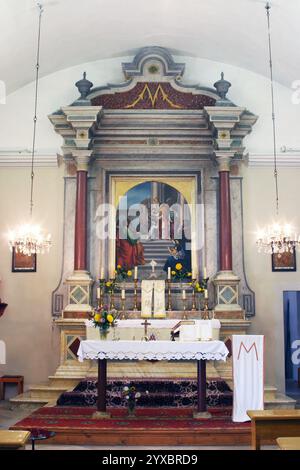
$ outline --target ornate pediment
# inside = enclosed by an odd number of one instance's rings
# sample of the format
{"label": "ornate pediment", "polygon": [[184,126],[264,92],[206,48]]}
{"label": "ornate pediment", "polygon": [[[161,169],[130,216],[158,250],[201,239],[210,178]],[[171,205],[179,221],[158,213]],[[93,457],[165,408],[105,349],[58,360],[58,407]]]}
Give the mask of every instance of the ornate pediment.
{"label": "ornate pediment", "polygon": [[216,90],[196,85],[185,85],[182,80],[185,67],[185,63],[176,63],[167,49],[160,47],[147,47],[139,50],[132,62],[122,64],[125,80],[122,84],[110,84],[92,89],[93,84],[85,78],[76,83],[82,97],[73,104],[77,105],[88,101],[93,105],[101,106],[105,109],[173,109],[177,110],[184,109],[189,109],[193,110],[202,109],[206,106],[214,106],[221,98]]}
{"label": "ornate pediment", "polygon": [[183,92],[173,87],[171,83],[165,82],[137,82],[133,88],[127,91],[101,94],[91,100],[92,105],[102,106],[105,109],[193,109],[203,109],[204,106],[214,106],[215,101],[212,97],[200,94],[194,94],[191,92]]}

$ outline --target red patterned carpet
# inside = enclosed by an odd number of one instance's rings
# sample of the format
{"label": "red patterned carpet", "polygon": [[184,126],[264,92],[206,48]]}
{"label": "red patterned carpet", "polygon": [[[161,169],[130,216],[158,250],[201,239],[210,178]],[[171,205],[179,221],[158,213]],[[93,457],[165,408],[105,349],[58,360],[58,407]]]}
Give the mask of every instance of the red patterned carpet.
{"label": "red patterned carpet", "polygon": [[210,419],[197,420],[193,418],[193,410],[189,408],[180,409],[172,408],[141,408],[136,410],[136,416],[128,419],[126,409],[108,409],[111,414],[111,419],[93,419],[94,408],[70,407],[57,407],[43,407],[36,411],[26,418],[14,425],[11,429],[42,429],[55,431],[56,435],[48,444],[52,442],[60,443],[111,445],[157,445],[184,444],[188,445],[197,444],[202,445],[217,444],[250,444],[250,423],[233,423],[231,419],[231,408],[209,409],[212,415]]}

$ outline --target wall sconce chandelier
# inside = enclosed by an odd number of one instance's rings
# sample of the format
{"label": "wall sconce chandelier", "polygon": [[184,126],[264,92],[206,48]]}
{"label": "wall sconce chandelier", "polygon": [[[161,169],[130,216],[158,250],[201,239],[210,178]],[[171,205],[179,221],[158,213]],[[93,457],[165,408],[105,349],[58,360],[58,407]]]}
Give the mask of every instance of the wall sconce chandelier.
{"label": "wall sconce chandelier", "polygon": [[34,173],[35,148],[36,144],[36,133],[37,119],[38,99],[39,77],[40,46],[42,17],[43,11],[43,6],[39,3],[37,4],[39,11],[38,33],[37,46],[37,59],[35,69],[35,85],[34,106],[33,129],[33,135],[31,155],[30,193],[30,223],[22,225],[11,231],[8,235],[10,249],[28,256],[38,253],[42,254],[49,250],[51,246],[51,234],[46,235],[39,225],[32,223],[33,206]]}
{"label": "wall sconce chandelier", "polygon": [[[277,253],[293,252],[300,243],[300,236],[297,236],[293,228],[290,224],[273,223],[257,232],[257,238],[256,242],[259,252],[274,254]],[[276,216],[278,219],[279,211],[279,197],[278,180],[277,157],[277,141],[275,115],[274,88],[272,54],[271,29],[270,26],[270,12],[271,6],[268,1],[265,6],[267,18],[268,41],[270,76],[271,98],[273,145],[274,169],[275,195],[276,194],[275,204],[276,208]]]}

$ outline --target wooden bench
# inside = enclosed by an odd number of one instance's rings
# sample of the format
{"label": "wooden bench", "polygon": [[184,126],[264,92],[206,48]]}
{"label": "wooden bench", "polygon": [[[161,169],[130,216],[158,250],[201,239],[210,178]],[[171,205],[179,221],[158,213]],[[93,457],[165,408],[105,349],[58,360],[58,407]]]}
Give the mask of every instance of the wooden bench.
{"label": "wooden bench", "polygon": [[24,450],[25,446],[28,441],[30,437],[30,432],[28,431],[22,431],[4,430],[0,430],[0,451],[3,450]]}
{"label": "wooden bench", "polygon": [[248,411],[247,413],[251,420],[252,446],[253,450],[259,450],[261,445],[262,440],[267,442],[274,441],[281,436],[290,437],[300,437],[300,410],[282,409],[277,409],[273,410]]}
{"label": "wooden bench", "polygon": [[24,385],[24,378],[23,376],[15,375],[17,376],[9,375],[5,375],[1,377],[0,378],[0,400],[4,400],[5,398],[5,385],[8,383],[12,383],[17,384],[17,389],[18,395],[22,394],[23,393]]}
{"label": "wooden bench", "polygon": [[292,450],[300,450],[300,437],[287,437],[289,438],[283,437],[285,438],[279,438],[277,439],[277,443],[280,449],[283,450],[291,451]]}

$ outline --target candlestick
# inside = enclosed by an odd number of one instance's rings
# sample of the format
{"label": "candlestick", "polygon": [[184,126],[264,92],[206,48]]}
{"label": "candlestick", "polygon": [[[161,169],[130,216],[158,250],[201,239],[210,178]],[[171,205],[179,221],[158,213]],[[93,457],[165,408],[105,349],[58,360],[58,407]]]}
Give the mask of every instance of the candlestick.
{"label": "candlestick", "polygon": [[99,308],[103,308],[104,302],[104,291],[105,279],[100,279],[100,285],[97,289],[97,296],[98,304]]}
{"label": "candlestick", "polygon": [[134,280],[134,306],[133,310],[136,311],[138,310],[138,306],[137,303],[138,299],[137,294],[138,280],[136,277]]}
{"label": "candlestick", "polygon": [[197,280],[195,277],[192,281],[192,286],[193,290],[192,295],[192,309],[190,310],[195,311],[196,311],[196,289],[195,285],[197,281]]}
{"label": "candlestick", "polygon": [[125,289],[122,289],[121,292],[121,299],[124,300],[126,299]]}
{"label": "candlestick", "polygon": [[182,295],[183,305],[183,312],[184,310],[183,319],[185,320],[187,319],[186,310],[186,295],[184,295],[183,297]]}
{"label": "candlestick", "polygon": [[204,310],[203,319],[208,320],[209,318],[209,312],[208,303],[208,299],[206,298],[204,302]]}
{"label": "candlestick", "polygon": [[168,280],[171,280],[171,267],[168,267]]}
{"label": "candlestick", "polygon": [[121,298],[121,303],[122,315],[121,319],[124,319],[122,320],[126,319],[125,310],[125,298]]}
{"label": "candlestick", "polygon": [[168,288],[168,311],[171,311],[172,310],[171,299],[171,280],[169,279],[167,280]]}
{"label": "candlestick", "polygon": [[134,280],[137,280],[138,278],[138,268],[139,267],[135,266],[134,271]]}
{"label": "candlestick", "polygon": [[[110,296],[110,309],[114,309],[115,308],[115,304],[114,301],[115,303],[114,292],[114,287],[111,287]],[[112,284],[113,286],[114,280],[114,279],[111,279]]]}

